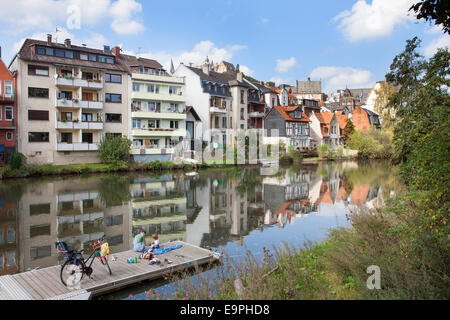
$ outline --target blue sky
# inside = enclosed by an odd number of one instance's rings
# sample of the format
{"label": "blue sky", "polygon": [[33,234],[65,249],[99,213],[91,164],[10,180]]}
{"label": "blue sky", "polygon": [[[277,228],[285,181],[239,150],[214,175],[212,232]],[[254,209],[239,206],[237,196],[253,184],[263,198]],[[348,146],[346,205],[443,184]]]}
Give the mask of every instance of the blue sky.
{"label": "blue sky", "polygon": [[418,0],[319,0],[315,1],[295,0],[266,1],[262,0],[195,0],[191,1],[93,0],[16,0],[13,4],[8,0],[0,0],[1,7],[0,18],[4,26],[0,32],[3,60],[8,64],[26,37],[43,38],[58,27],[61,31],[54,35],[61,41],[70,36],[75,44],[85,43],[89,46],[101,48],[105,44],[112,46],[120,44],[125,52],[142,55],[159,61],[167,67],[172,57],[176,67],[180,61],[198,63],[204,61],[206,54],[217,63],[223,59],[242,66],[241,70],[260,80],[294,84],[296,80],[304,80],[309,76],[314,80],[323,79],[323,90],[328,93],[346,86],[350,88],[369,87],[375,82],[383,79],[395,55],[403,50],[406,40],[416,36],[422,39],[422,53],[429,56],[440,46],[450,46],[450,37],[425,22],[420,22],[408,15],[407,9]]}

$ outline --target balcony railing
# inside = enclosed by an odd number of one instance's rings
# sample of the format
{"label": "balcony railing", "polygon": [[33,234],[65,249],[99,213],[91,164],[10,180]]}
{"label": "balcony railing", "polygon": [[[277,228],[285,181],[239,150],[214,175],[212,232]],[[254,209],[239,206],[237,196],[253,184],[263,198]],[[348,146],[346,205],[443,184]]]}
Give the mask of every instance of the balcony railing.
{"label": "balcony railing", "polygon": [[81,130],[79,129],[88,130],[103,130],[104,125],[103,122],[84,122],[86,121],[81,122],[65,121],[58,120],[56,124],[56,129],[68,129]]}
{"label": "balcony railing", "polygon": [[10,95],[0,94],[0,101],[7,102],[12,102],[10,103],[14,102],[15,98],[14,95]]}
{"label": "balcony railing", "polygon": [[103,82],[99,80],[95,80],[76,78],[71,76],[67,76],[65,77],[59,77],[55,79],[57,87],[58,86],[78,87],[89,88],[98,89],[102,89],[103,87]]}
{"label": "balcony railing", "polygon": [[97,151],[98,147],[97,143],[67,143],[59,142],[57,145],[57,151],[62,151],[66,152],[71,151]]}
{"label": "balcony railing", "polygon": [[57,99],[56,105],[57,107],[76,108],[95,109],[99,110],[104,108],[104,102],[100,101],[90,101],[80,100],[75,98],[73,99]]}

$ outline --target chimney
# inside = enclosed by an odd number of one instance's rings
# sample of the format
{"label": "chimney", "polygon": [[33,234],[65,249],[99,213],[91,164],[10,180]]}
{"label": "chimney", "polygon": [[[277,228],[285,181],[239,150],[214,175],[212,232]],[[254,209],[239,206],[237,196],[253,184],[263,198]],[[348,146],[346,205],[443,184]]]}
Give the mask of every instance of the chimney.
{"label": "chimney", "polygon": [[238,72],[237,75],[237,80],[241,82],[243,81],[243,73],[242,72]]}
{"label": "chimney", "polygon": [[1,59],[1,45],[0,47],[0,61]]}
{"label": "chimney", "polygon": [[70,48],[71,44],[71,39],[65,39],[64,43],[66,47]]}
{"label": "chimney", "polygon": [[50,45],[52,44],[52,34],[47,34],[47,44]]}
{"label": "chimney", "polygon": [[117,47],[112,48],[111,52],[118,58],[120,57],[120,50],[121,50],[119,46],[115,46]]}
{"label": "chimney", "polygon": [[110,46],[104,45],[104,53],[110,53],[111,51]]}
{"label": "chimney", "polygon": [[193,63],[191,61],[189,64],[189,67],[193,67]]}
{"label": "chimney", "polygon": [[202,67],[203,74],[204,73],[208,75],[210,74],[209,69],[209,64],[203,64]]}

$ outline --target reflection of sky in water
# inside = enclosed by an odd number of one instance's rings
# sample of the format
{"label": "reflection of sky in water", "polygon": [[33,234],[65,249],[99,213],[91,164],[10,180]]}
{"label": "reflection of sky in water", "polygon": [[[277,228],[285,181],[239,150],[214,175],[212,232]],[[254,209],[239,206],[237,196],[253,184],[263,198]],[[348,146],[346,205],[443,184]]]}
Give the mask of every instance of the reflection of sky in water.
{"label": "reflection of sky in water", "polygon": [[[296,249],[303,246],[308,243],[317,243],[325,240],[331,228],[345,227],[349,225],[346,216],[350,211],[342,202],[338,202],[333,205],[327,204],[321,204],[320,213],[315,212],[299,217],[292,218],[290,222],[286,224],[282,227],[278,226],[268,226],[261,229],[255,229],[238,241],[231,241],[226,244],[212,249],[219,252],[223,251],[227,253],[228,257],[236,261],[242,260],[246,254],[248,249],[256,259],[261,260],[263,257],[263,249],[264,247],[274,253],[274,248],[284,248],[283,242],[285,242],[292,248]],[[154,287],[156,292],[170,296],[177,291],[176,285],[172,284],[168,284],[158,287]],[[137,291],[133,292],[133,299],[145,299],[147,294]],[[216,271],[214,270],[204,272],[200,277],[208,277],[207,273],[212,273]],[[197,276],[192,277],[194,283]],[[143,290],[149,290],[148,286]]]}

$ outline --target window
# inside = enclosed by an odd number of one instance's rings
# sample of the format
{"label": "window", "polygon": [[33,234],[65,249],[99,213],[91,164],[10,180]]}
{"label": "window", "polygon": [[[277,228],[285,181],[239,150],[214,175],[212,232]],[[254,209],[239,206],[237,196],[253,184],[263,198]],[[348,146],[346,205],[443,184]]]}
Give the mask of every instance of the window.
{"label": "window", "polygon": [[227,128],[227,119],[228,118],[224,117],[222,119],[222,126],[223,128]]}
{"label": "window", "polygon": [[68,58],[73,59],[74,55],[73,57],[73,52],[71,51],[65,51],[65,57]]}
{"label": "window", "polygon": [[88,55],[84,53],[80,53],[80,60],[88,60]]}
{"label": "window", "polygon": [[47,88],[39,88],[29,87],[28,89],[28,93],[29,97],[42,98],[49,98],[49,89]]}
{"label": "window", "polygon": [[241,108],[240,115],[241,120],[245,120],[244,116],[245,114],[244,108]]}
{"label": "window", "polygon": [[138,92],[140,91],[140,85],[136,83],[133,83],[133,91]]}
{"label": "window", "polygon": [[6,106],[5,109],[5,120],[9,121],[13,120],[13,107],[11,106]]}
{"label": "window", "polygon": [[73,121],[72,120],[72,112],[61,112],[61,120]]}
{"label": "window", "polygon": [[41,110],[28,110],[28,120],[39,120],[48,121],[49,119],[49,111]]}
{"label": "window", "polygon": [[106,57],[104,56],[98,56],[98,62],[106,63]]}
{"label": "window", "polygon": [[171,103],[169,107],[169,110],[172,112],[178,112],[178,104],[175,104]]}
{"label": "window", "polygon": [[89,54],[89,61],[97,61],[97,56],[94,54]]}
{"label": "window", "polygon": [[244,104],[244,90],[241,90],[240,93],[240,98],[241,104]]}
{"label": "window", "polygon": [[61,141],[59,142],[64,143],[72,144],[72,133],[63,132],[62,134],[61,132]]}
{"label": "window", "polygon": [[178,129],[178,121],[170,121],[170,128],[173,129]]}
{"label": "window", "polygon": [[30,248],[30,256],[32,260],[40,259],[41,258],[46,257],[50,257],[51,255],[51,246],[44,246],[42,247]]}
{"label": "window", "polygon": [[93,142],[93,134],[91,133],[83,132],[82,135],[82,141],[83,143],[87,143],[92,144]]}
{"label": "window", "polygon": [[215,128],[219,128],[219,117],[216,116],[215,119]]}
{"label": "window", "polygon": [[107,132],[106,134],[105,132],[105,135],[107,138],[120,137],[123,135],[120,133],[111,133]]}
{"label": "window", "polygon": [[110,64],[114,64],[114,58],[106,58],[106,63]]}
{"label": "window", "polygon": [[232,121],[232,117],[230,117],[230,128],[232,129],[233,128]]}
{"label": "window", "polygon": [[177,88],[172,86],[169,86],[169,94],[177,94]]}
{"label": "window", "polygon": [[13,138],[13,133],[9,131],[6,133],[6,140],[11,141]]}
{"label": "window", "polygon": [[148,127],[151,128],[160,128],[160,120],[156,120],[150,119],[152,120],[148,120]]}
{"label": "window", "polygon": [[120,114],[106,113],[106,122],[112,122],[121,123],[122,121],[122,114]]}
{"label": "window", "polygon": [[38,225],[36,226],[30,226],[30,238],[37,237],[35,236],[49,235],[51,234],[51,230],[50,225]]}
{"label": "window", "polygon": [[56,49],[55,52],[55,56],[58,57],[63,57],[64,59],[65,55],[65,51],[64,50]]}
{"label": "window", "polygon": [[29,208],[30,212],[30,216],[31,215],[50,214],[50,203],[47,203],[43,204],[30,204]]}
{"label": "window", "polygon": [[28,134],[28,138],[29,142],[49,142],[49,133],[47,132],[29,132]]}
{"label": "window", "polygon": [[63,99],[70,100],[72,99],[72,92],[70,91],[61,91],[59,94],[59,99]]}
{"label": "window", "polygon": [[148,85],[147,87],[147,91],[150,93],[154,93],[159,94],[159,85]]}
{"label": "window", "polygon": [[132,123],[133,128],[141,128],[141,120],[139,119],[134,119],[133,118]]}
{"label": "window", "polygon": [[114,83],[122,83],[122,76],[119,74],[110,74],[106,73],[105,76],[105,82]]}
{"label": "window", "polygon": [[149,111],[156,112],[160,112],[160,103],[150,102],[149,101],[148,106]]}
{"label": "window", "polygon": [[92,122],[93,120],[93,114],[91,113],[82,113],[82,122]]}
{"label": "window", "polygon": [[105,100],[106,102],[115,103],[121,103],[122,101],[122,95],[120,94],[116,94],[106,93],[105,96]]}
{"label": "window", "polygon": [[29,75],[42,76],[49,76],[49,67],[47,66],[29,65],[28,66],[28,73]]}

